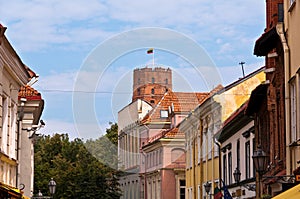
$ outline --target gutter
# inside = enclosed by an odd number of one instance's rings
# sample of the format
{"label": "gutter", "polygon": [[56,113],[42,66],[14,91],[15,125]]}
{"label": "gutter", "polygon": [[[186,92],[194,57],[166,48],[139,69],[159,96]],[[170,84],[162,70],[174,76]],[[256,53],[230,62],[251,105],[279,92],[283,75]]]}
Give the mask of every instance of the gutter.
{"label": "gutter", "polygon": [[284,24],[279,22],[276,26],[276,30],[278,35],[279,35],[281,43],[282,43],[284,55],[284,68],[285,88],[285,121],[286,141],[286,169],[287,175],[291,175],[291,162],[292,160],[290,151],[289,146],[291,137],[290,136],[290,125],[288,125],[290,121],[290,115],[289,111],[290,103],[290,97],[289,86],[288,82],[290,78],[290,52],[285,36],[284,28]]}
{"label": "gutter", "polygon": [[219,175],[219,186],[221,190],[222,184],[222,175],[221,177],[222,172],[221,163],[222,165],[221,160],[221,143],[216,139],[214,139],[215,144],[217,144],[218,148],[218,157],[219,155],[218,161],[219,167],[218,165]]}

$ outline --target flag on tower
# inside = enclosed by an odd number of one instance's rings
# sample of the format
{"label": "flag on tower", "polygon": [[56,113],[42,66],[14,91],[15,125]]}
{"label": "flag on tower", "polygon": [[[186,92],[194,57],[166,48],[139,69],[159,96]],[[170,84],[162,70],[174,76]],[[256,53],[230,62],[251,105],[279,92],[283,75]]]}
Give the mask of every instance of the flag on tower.
{"label": "flag on tower", "polygon": [[155,49],[151,48],[147,50],[147,54],[152,54],[154,50]]}

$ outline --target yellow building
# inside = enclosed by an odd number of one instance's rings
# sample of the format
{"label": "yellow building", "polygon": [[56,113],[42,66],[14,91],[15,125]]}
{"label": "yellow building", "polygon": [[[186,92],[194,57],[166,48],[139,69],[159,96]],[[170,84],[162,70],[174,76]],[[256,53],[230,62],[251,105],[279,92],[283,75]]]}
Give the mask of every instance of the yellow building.
{"label": "yellow building", "polygon": [[300,33],[299,29],[300,15],[300,2],[295,0],[284,0],[284,29],[282,32],[281,37],[284,49],[285,86],[286,126],[286,155],[287,175],[294,174],[292,173],[299,165],[296,161],[299,161],[300,154],[300,98],[300,58],[299,54],[300,50]]}
{"label": "yellow building", "polygon": [[[186,198],[191,199],[209,198],[213,193],[216,186],[220,187],[221,172],[220,169],[221,162],[219,160],[220,148],[221,146],[215,140],[216,133],[219,132],[222,127],[223,122],[236,110],[249,99],[251,91],[258,85],[265,81],[265,76],[264,69],[262,68],[249,75],[223,88],[220,86],[216,87],[211,93],[211,96],[198,106],[180,125],[180,131],[184,132],[186,136]],[[210,184],[211,188],[209,193],[206,193],[205,188],[206,183]]]}

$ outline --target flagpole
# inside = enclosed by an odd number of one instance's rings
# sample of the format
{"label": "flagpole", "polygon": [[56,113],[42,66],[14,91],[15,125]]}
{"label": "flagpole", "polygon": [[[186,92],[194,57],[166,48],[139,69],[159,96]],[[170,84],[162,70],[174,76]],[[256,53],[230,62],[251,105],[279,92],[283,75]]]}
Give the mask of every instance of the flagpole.
{"label": "flagpole", "polygon": [[153,48],[152,59],[153,59],[152,62],[154,68],[154,54],[155,52]]}

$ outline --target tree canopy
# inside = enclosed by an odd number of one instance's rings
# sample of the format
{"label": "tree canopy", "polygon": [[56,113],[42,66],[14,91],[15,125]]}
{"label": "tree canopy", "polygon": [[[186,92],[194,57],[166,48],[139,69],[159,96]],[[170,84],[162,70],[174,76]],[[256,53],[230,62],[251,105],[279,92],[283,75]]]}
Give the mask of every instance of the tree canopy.
{"label": "tree canopy", "polygon": [[[107,199],[120,197],[120,191],[118,187],[118,171],[104,164],[102,160],[111,161],[116,161],[112,164],[117,164],[117,152],[112,148],[117,142],[117,124],[111,124],[111,128],[107,129],[105,135],[95,140],[89,140],[85,143],[79,138],[70,141],[67,134],[56,134],[52,136],[43,136],[38,139],[35,144],[35,148],[34,189],[36,194],[39,190],[45,195],[49,195],[48,186],[48,181],[52,178],[56,181],[57,185],[55,196],[57,198],[63,199],[76,198],[80,199],[91,198],[105,198]],[[103,152],[108,145],[111,149],[107,156]],[[93,154],[89,151],[93,149]],[[99,153],[99,157],[95,156]]]}

